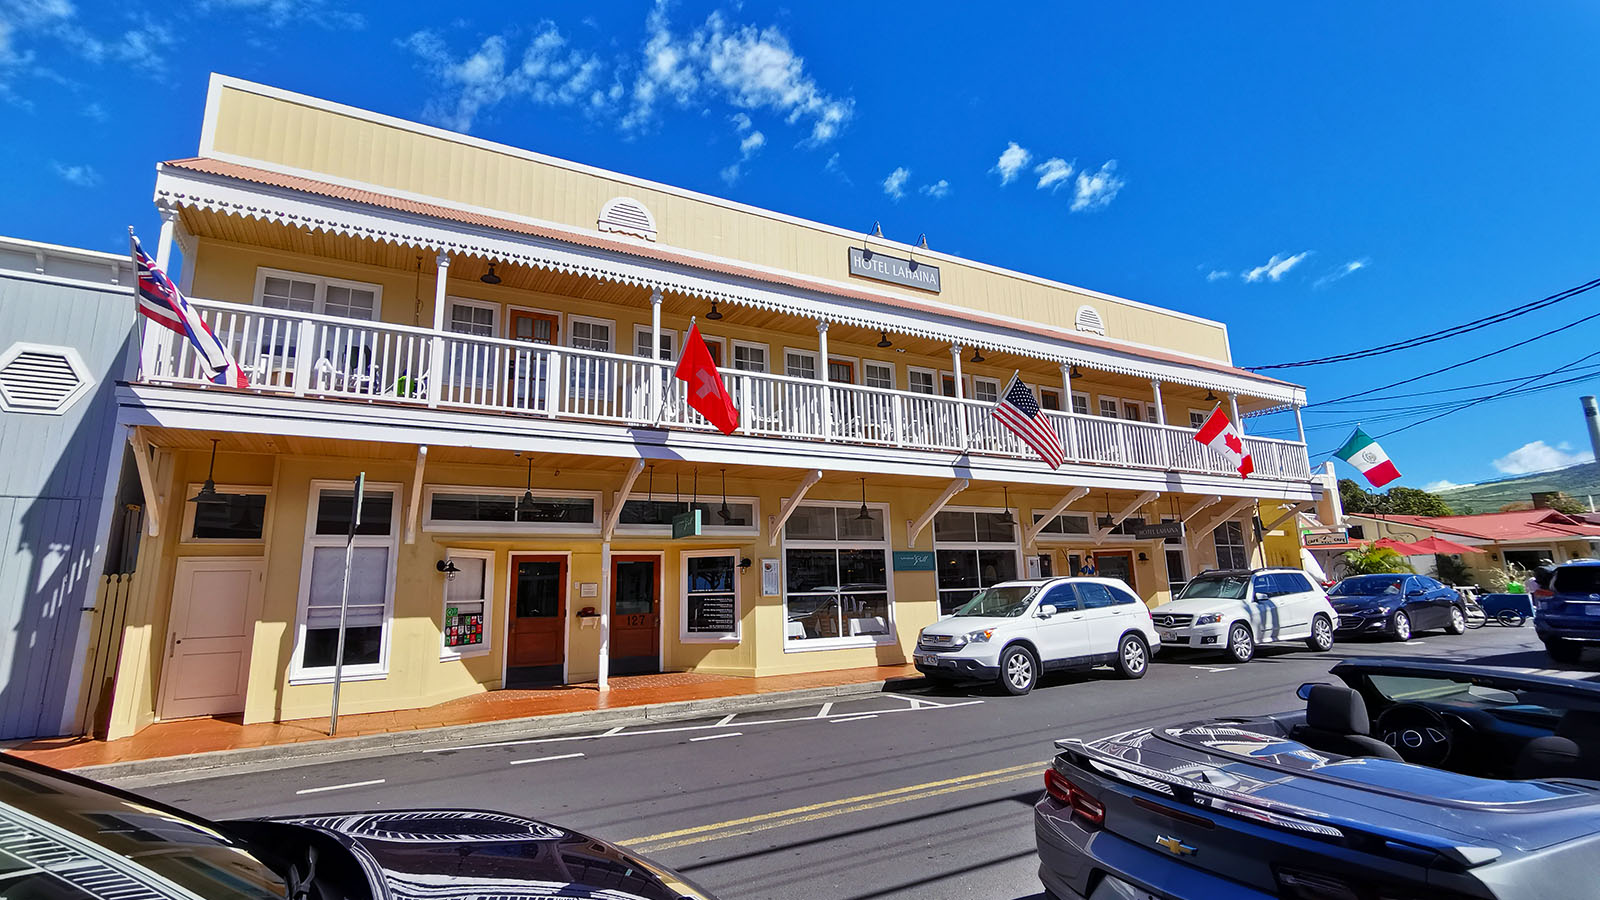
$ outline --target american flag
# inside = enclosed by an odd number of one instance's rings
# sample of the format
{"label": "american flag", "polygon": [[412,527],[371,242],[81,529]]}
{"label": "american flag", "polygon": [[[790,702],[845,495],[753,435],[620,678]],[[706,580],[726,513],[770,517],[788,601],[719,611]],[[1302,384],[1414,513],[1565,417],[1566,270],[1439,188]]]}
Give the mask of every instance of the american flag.
{"label": "american flag", "polygon": [[1031,390],[1014,373],[992,415],[1027,444],[1053,469],[1059,468],[1065,459],[1060,440],[1052,424],[1042,412]]}
{"label": "american flag", "polygon": [[131,247],[138,274],[137,306],[139,312],[147,318],[186,337],[194,347],[208,376],[214,383],[242,388],[249,387],[249,381],[228,350],[159,266],[146,254],[137,238],[130,234]]}

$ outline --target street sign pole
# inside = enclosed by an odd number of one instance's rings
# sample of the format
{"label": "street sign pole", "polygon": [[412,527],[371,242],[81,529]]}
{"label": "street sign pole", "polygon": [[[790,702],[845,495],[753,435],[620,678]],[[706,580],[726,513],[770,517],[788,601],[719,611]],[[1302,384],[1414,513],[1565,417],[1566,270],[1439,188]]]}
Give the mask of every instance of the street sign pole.
{"label": "street sign pole", "polygon": [[343,667],[344,663],[349,586],[353,562],[354,538],[360,523],[364,495],[365,473],[360,472],[355,482],[350,519],[348,528],[338,627],[330,719],[330,736],[336,735]]}

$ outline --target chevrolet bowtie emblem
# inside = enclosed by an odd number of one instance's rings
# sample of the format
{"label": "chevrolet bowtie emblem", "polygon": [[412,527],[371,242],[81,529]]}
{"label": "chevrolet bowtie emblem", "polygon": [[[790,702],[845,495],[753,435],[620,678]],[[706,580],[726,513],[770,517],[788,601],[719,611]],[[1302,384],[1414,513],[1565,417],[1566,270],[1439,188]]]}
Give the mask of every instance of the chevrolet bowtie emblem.
{"label": "chevrolet bowtie emblem", "polygon": [[1163,835],[1156,838],[1154,843],[1176,856],[1193,856],[1198,852],[1195,847],[1183,843],[1180,839]]}

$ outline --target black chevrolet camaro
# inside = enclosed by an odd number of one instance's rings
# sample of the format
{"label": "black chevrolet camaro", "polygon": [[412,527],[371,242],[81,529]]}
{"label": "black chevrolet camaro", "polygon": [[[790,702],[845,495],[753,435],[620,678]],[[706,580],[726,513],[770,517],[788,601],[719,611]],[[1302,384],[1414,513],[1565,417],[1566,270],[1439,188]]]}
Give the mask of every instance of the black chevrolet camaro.
{"label": "black chevrolet camaro", "polygon": [[674,873],[599,839],[509,814],[454,810],[410,810],[210,822],[157,802],[52,769],[0,755],[0,898],[7,900],[351,900],[544,900],[711,900],[711,895]]}

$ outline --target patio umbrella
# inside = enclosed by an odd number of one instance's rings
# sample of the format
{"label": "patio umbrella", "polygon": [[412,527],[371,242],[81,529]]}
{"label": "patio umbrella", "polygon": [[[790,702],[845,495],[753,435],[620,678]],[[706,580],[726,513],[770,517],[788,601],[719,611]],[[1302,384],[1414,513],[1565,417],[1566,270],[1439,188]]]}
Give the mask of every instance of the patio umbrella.
{"label": "patio umbrella", "polygon": [[1420,542],[1416,544],[1407,543],[1388,538],[1381,538],[1374,542],[1376,547],[1389,549],[1393,550],[1403,556],[1414,556],[1427,554],[1435,551],[1420,548]]}
{"label": "patio umbrella", "polygon": [[1444,554],[1481,553],[1486,552],[1484,548],[1474,547],[1462,544],[1434,536],[1431,536],[1408,545],[1417,549],[1418,553],[1427,554]]}

